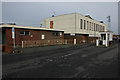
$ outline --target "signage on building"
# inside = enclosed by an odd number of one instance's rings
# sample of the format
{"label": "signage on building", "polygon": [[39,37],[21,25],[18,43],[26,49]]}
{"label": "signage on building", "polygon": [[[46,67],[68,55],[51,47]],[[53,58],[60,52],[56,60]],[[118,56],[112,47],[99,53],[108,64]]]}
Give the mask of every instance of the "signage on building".
{"label": "signage on building", "polygon": [[12,28],[12,37],[14,40],[15,36],[15,30],[13,26]]}
{"label": "signage on building", "polygon": [[74,36],[75,36],[75,33],[72,33],[69,35]]}
{"label": "signage on building", "polygon": [[89,37],[95,37],[97,35],[93,34],[89,34]]}

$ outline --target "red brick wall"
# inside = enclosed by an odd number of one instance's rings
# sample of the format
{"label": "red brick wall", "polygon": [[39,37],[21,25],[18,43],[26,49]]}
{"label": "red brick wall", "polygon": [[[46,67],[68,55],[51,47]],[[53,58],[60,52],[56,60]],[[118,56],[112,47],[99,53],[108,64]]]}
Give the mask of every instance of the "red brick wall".
{"label": "red brick wall", "polygon": [[[28,41],[32,40],[30,41],[35,40],[41,40],[41,35],[44,34],[45,36],[45,40],[47,40],[52,39],[50,40],[55,39],[64,39],[64,35],[62,31],[62,37],[53,35],[53,31],[49,31],[37,30],[23,29],[15,29],[15,41],[17,45],[20,45],[22,41]],[[14,45],[13,44],[12,33],[12,29],[10,28],[6,28],[6,44],[10,46]],[[20,35],[20,31],[30,31],[30,35]],[[32,34],[32,38],[31,36]]]}
{"label": "red brick wall", "polygon": [[80,35],[74,36],[70,36],[66,35],[68,36],[65,35],[65,39],[67,40],[69,44],[73,44],[74,43],[74,39],[76,39],[77,43],[77,44],[84,43],[84,41],[88,43],[90,43],[96,40],[95,39],[94,37],[89,37],[86,35]]}
{"label": "red brick wall", "polygon": [[68,40],[68,43],[73,44],[74,43],[74,39],[78,40],[77,41],[77,44],[83,43],[83,40],[87,41],[88,39],[88,37],[87,36],[83,36],[79,35],[81,36],[65,36],[65,39]]}

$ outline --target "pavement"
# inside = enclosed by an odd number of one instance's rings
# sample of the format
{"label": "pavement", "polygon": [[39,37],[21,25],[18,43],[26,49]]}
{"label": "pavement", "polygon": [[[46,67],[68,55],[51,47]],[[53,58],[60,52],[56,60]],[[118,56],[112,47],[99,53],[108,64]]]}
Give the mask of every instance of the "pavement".
{"label": "pavement", "polygon": [[119,74],[118,55],[118,43],[114,43],[109,47],[97,47],[93,44],[75,45],[67,45],[51,46],[35,48],[30,48],[22,50],[23,52],[19,54],[10,54],[4,55],[2,56],[3,66],[3,73],[2,77],[5,78],[118,78]]}

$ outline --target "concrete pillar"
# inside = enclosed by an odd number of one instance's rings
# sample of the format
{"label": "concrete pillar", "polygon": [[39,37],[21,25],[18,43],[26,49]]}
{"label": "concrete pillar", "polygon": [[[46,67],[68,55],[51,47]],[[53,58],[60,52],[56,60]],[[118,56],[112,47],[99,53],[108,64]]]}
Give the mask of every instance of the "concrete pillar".
{"label": "concrete pillar", "polygon": [[108,47],[108,34],[106,32],[106,42],[105,46]]}
{"label": "concrete pillar", "polygon": [[97,38],[96,42],[96,46],[99,46],[99,40]]}

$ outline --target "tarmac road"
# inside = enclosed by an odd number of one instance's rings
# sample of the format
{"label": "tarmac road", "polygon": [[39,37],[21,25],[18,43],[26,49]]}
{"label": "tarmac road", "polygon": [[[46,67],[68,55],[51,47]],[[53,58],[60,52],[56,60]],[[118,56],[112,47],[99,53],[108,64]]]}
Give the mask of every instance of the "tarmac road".
{"label": "tarmac road", "polygon": [[[76,46],[72,45],[61,45],[61,47],[55,48],[58,46],[54,46],[56,47],[51,49],[50,50],[51,46],[47,47],[47,49],[46,50],[44,46],[43,48],[45,49],[39,51],[39,49],[30,53],[26,53],[7,55],[3,55],[3,78],[118,78],[119,74],[118,73],[118,45],[119,44],[115,43],[111,46],[107,48],[103,47],[97,47],[93,44],[77,45]],[[34,48],[33,49],[34,51]]]}

